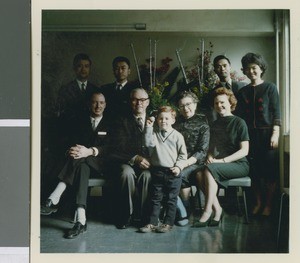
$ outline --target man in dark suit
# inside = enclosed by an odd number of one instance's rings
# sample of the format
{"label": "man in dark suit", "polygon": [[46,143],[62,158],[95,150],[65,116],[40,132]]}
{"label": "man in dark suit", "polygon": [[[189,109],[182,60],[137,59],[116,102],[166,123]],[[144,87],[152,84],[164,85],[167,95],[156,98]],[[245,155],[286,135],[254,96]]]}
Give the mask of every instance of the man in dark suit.
{"label": "man in dark suit", "polygon": [[107,105],[106,113],[113,119],[115,119],[120,116],[128,114],[129,111],[130,113],[129,100],[131,90],[135,87],[134,83],[128,81],[128,78],[131,72],[130,66],[130,62],[128,58],[121,56],[119,56],[113,59],[112,65],[113,73],[115,78],[115,82],[104,85],[100,87],[101,91],[104,95],[106,97]]}
{"label": "man in dark suit", "polygon": [[214,70],[217,75],[219,79],[219,80],[214,88],[206,95],[202,101],[202,109],[203,107],[210,125],[214,120],[218,119],[217,118],[217,114],[213,109],[212,93],[215,89],[220,87],[224,87],[228,89],[231,89],[236,97],[237,97],[238,91],[244,86],[248,83],[236,81],[231,79],[231,63],[229,59],[225,56],[223,55],[219,55],[214,58],[213,62]]}
{"label": "man in dark suit", "polygon": [[77,130],[71,137],[74,142],[73,146],[68,151],[68,156],[65,164],[58,176],[60,181],[55,189],[50,195],[41,209],[41,215],[49,215],[52,213],[57,211],[57,206],[62,195],[68,185],[73,186],[76,193],[76,204],[77,208],[76,213],[76,222],[73,228],[68,231],[65,238],[74,238],[87,229],[85,209],[86,205],[88,186],[88,181],[90,177],[98,177],[104,171],[104,159],[106,152],[108,125],[108,119],[102,115],[106,105],[105,97],[98,91],[94,91],[91,96],[89,105],[90,113],[89,115],[83,116],[79,123],[77,123]]}
{"label": "man in dark suit", "polygon": [[247,83],[243,82],[236,81],[231,79],[231,74],[230,76],[231,70],[231,63],[229,59],[225,56],[223,55],[219,55],[214,58],[213,64],[215,73],[217,74],[219,78],[219,82],[215,88],[220,87],[225,87],[232,90],[235,96],[238,92],[243,86],[247,85]]}
{"label": "man in dark suit", "polygon": [[117,228],[122,229],[126,228],[133,214],[140,213],[142,221],[146,222],[149,212],[147,209],[148,193],[148,189],[151,177],[149,170],[150,164],[147,158],[147,153],[143,143],[143,131],[146,119],[146,110],[149,104],[149,98],[147,93],[143,88],[138,88],[131,91],[130,99],[131,113],[127,116],[120,119],[112,130],[111,139],[112,137],[110,156],[110,171],[113,176],[116,184],[116,193],[117,197],[115,206],[116,212],[116,222]]}
{"label": "man in dark suit", "polygon": [[72,81],[65,85],[61,87],[59,91],[57,101],[57,105],[58,125],[60,128],[58,135],[63,151],[70,146],[69,135],[73,130],[77,128],[77,122],[81,117],[89,112],[87,100],[91,95],[94,90],[98,89],[95,85],[88,81],[90,74],[92,64],[91,60],[87,54],[80,53],[76,55],[73,60],[73,68],[76,78]]}

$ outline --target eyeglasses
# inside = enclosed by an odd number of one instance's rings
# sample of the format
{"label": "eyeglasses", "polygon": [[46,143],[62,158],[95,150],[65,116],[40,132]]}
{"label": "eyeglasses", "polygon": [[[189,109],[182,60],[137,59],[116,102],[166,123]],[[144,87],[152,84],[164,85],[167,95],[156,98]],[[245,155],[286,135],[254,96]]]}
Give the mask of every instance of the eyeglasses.
{"label": "eyeglasses", "polygon": [[183,105],[181,105],[180,104],[179,109],[184,109],[185,107],[189,107],[188,108],[193,104],[195,103],[193,102],[189,102],[191,103],[187,103]]}
{"label": "eyeglasses", "polygon": [[143,103],[149,99],[150,98],[143,98],[139,99],[135,98],[133,98],[130,100],[134,103],[138,103],[139,102]]}

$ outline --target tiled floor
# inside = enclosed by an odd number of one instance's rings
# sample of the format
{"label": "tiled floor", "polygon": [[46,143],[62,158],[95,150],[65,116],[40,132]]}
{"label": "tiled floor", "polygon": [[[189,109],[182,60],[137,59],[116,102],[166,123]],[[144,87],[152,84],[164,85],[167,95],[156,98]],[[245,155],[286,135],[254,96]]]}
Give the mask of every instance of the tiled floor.
{"label": "tiled floor", "polygon": [[41,216],[41,236],[40,243],[41,253],[279,253],[288,253],[288,232],[287,228],[283,228],[279,250],[277,250],[277,244],[276,240],[277,232],[277,216],[266,219],[258,218],[252,218],[249,224],[245,224],[245,219],[236,215],[230,215],[226,212],[222,225],[218,227],[195,228],[191,227],[193,216],[191,216],[189,225],[183,227],[175,226],[171,232],[163,234],[155,233],[142,234],[137,232],[137,227],[131,226],[124,230],[119,230],[112,224],[106,223],[101,219],[101,215],[89,214],[88,221],[88,229],[86,233],[82,234],[76,239],[70,240],[63,238],[65,231],[73,226],[71,222],[71,216],[66,216],[59,214],[46,217]]}

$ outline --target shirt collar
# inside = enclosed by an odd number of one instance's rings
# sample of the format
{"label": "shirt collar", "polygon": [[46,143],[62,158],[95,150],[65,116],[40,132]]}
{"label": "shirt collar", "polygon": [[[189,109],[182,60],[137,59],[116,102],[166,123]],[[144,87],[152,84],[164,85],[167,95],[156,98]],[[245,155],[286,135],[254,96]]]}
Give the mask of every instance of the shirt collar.
{"label": "shirt collar", "polygon": [[139,118],[141,118],[143,121],[144,122],[146,118],[146,113],[141,116],[139,116],[133,115],[136,120]]}
{"label": "shirt collar", "polygon": [[90,120],[92,121],[95,120],[96,122],[100,122],[103,117],[104,116],[97,117],[99,116],[95,117],[90,116]]}
{"label": "shirt collar", "polygon": [[76,78],[77,83],[81,90],[81,88],[83,82],[86,90],[87,84],[87,80],[83,81],[81,81],[77,79]]}
{"label": "shirt collar", "polygon": [[126,81],[122,83],[116,82],[116,87],[120,85],[121,85],[122,88],[126,85],[128,81],[126,79]]}

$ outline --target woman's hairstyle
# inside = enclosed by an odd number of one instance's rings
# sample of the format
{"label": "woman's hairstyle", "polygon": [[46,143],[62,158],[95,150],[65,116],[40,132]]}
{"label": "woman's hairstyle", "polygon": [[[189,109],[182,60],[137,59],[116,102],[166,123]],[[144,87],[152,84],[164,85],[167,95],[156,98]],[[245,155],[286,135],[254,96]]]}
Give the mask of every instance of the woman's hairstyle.
{"label": "woman's hairstyle", "polygon": [[197,96],[194,92],[188,91],[184,91],[180,93],[177,99],[177,105],[178,105],[180,100],[184,98],[191,98],[193,102],[194,103],[198,103],[199,101],[198,97]]}
{"label": "woman's hairstyle", "polygon": [[168,106],[162,106],[158,108],[156,116],[158,117],[160,114],[161,113],[165,112],[167,113],[171,113],[172,118],[174,118],[175,120],[176,116],[176,112],[172,107]]}
{"label": "woman's hairstyle", "polygon": [[261,76],[263,76],[265,72],[267,69],[267,64],[263,57],[259,54],[251,53],[250,52],[243,56],[241,60],[243,73],[245,74],[245,71],[249,64],[256,64],[261,68],[262,72]]}
{"label": "woman's hairstyle", "polygon": [[232,90],[222,87],[218,88],[213,91],[213,107],[214,105],[214,100],[217,96],[222,95],[226,95],[228,98],[229,102],[231,106],[231,111],[234,111],[236,107],[237,103],[237,100],[232,91]]}

